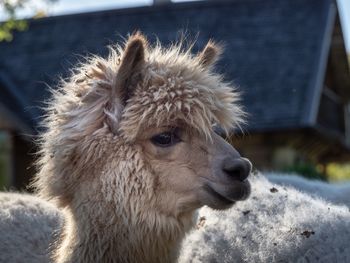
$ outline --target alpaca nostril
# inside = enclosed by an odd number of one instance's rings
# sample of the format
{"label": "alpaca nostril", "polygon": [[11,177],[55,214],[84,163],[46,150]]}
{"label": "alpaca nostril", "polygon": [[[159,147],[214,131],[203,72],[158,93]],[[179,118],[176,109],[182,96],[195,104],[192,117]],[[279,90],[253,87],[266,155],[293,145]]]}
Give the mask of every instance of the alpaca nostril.
{"label": "alpaca nostril", "polygon": [[236,179],[242,181],[247,178],[247,176],[243,168],[244,167],[238,167],[231,169],[227,170],[229,169],[224,169],[224,172],[230,177],[234,179]]}
{"label": "alpaca nostril", "polygon": [[240,159],[236,159],[234,160],[229,163],[225,163],[223,169],[223,170],[227,175],[233,179],[239,180],[242,181],[246,179],[249,175],[251,171],[251,164],[247,159],[241,158]]}

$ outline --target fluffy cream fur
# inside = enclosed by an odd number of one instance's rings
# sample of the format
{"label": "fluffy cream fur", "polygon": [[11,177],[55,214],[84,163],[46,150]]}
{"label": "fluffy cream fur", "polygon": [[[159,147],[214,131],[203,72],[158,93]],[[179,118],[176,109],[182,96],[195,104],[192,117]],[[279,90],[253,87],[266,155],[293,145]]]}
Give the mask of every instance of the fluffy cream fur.
{"label": "fluffy cream fur", "polygon": [[[212,140],[212,125],[217,124],[226,130],[238,125],[242,120],[243,112],[237,104],[238,94],[228,83],[223,82],[221,77],[213,72],[212,67],[220,50],[210,41],[203,52],[193,56],[190,49],[184,49],[181,43],[164,50],[159,44],[151,48],[143,36],[138,33],[129,37],[124,46],[118,46],[110,49],[109,58],[92,57],[73,71],[72,77],[62,83],[61,87],[53,92],[53,99],[49,102],[48,111],[45,121],[46,130],[40,141],[41,149],[38,164],[40,169],[34,183],[40,197],[55,203],[64,211],[66,222],[64,229],[55,249],[54,258],[55,262],[170,262],[176,259],[180,243],[185,234],[193,225],[194,210],[202,205],[192,196],[184,197],[175,191],[169,193],[163,189],[164,180],[172,180],[173,185],[181,184],[187,187],[188,182],[173,182],[174,179],[165,178],[157,164],[152,165],[152,160],[145,158],[144,137],[150,130],[164,127],[183,126],[189,133]],[[187,172],[194,171],[197,167],[185,167]],[[191,209],[183,210],[191,204]]]}

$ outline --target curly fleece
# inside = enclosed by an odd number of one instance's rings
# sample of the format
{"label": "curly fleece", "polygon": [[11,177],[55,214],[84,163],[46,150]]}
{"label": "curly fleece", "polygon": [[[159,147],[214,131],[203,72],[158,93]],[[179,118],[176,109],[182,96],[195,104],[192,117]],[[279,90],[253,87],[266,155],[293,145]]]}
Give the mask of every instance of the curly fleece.
{"label": "curly fleece", "polygon": [[239,203],[230,210],[221,212],[205,208],[199,211],[200,224],[184,241],[179,262],[319,262],[350,262],[350,248],[349,244],[350,230],[350,209],[345,206],[337,206],[315,197],[308,195],[290,187],[285,187],[271,183],[261,175],[252,178],[252,195],[249,200]]}

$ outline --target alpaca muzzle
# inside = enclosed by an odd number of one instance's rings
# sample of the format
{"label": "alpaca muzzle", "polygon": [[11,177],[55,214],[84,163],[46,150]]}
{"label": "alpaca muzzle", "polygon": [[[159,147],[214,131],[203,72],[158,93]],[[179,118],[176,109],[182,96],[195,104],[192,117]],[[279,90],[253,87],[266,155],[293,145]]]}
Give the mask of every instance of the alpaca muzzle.
{"label": "alpaca muzzle", "polygon": [[222,173],[221,180],[217,181],[219,183],[213,182],[211,187],[217,192],[224,196],[228,199],[232,201],[239,201],[247,199],[249,197],[251,188],[248,180],[247,179],[250,174],[252,170],[252,165],[250,161],[245,158],[240,157],[234,159],[230,158],[224,159],[222,166]]}
{"label": "alpaca muzzle", "polygon": [[246,180],[249,175],[250,174],[252,169],[252,165],[250,161],[248,159],[244,158],[237,158],[232,160],[230,159],[225,159],[223,163],[222,169],[224,173],[230,179],[235,180],[242,181]]}

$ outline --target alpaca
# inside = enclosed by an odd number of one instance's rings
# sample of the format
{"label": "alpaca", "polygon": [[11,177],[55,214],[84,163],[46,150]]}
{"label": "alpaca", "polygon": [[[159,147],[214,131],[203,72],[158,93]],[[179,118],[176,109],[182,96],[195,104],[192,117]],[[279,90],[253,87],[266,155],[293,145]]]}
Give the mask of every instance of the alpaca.
{"label": "alpaca", "polygon": [[128,38],[124,47],[111,48],[109,58],[93,57],[73,71],[72,76],[53,92],[53,98],[49,105],[44,123],[46,128],[40,139],[40,156],[38,162],[39,171],[33,184],[41,198],[59,207],[64,217],[64,224],[53,246],[52,260],[56,262],[176,262],[181,242],[188,231],[194,226],[196,210],[205,205],[217,209],[227,209],[238,201],[246,199],[251,191],[247,178],[251,170],[251,163],[246,159],[241,157],[235,149],[213,131],[216,125],[227,131],[239,126],[245,116],[238,103],[239,94],[215,72],[213,67],[220,53],[220,48],[210,41],[199,55],[191,55],[191,48],[185,50],[181,44],[165,49],[158,44],[152,48],[141,33],[135,33]]}
{"label": "alpaca", "polygon": [[0,262],[15,262],[38,263],[46,263],[50,261],[47,251],[50,249],[49,245],[54,241],[56,236],[59,232],[63,225],[63,216],[60,210],[53,205],[32,195],[27,194],[9,193],[0,193]]}
{"label": "alpaca", "polygon": [[284,262],[350,262],[350,248],[349,244],[350,230],[350,211],[348,207],[334,205],[316,197],[302,193],[293,188],[273,184],[261,175],[251,177],[252,195],[247,201],[239,203],[232,209],[225,211],[214,211],[203,207],[199,212],[199,223],[197,227],[184,241],[179,262]]}
{"label": "alpaca", "polygon": [[310,180],[294,174],[265,173],[269,181],[274,183],[280,185],[290,186],[303,192],[313,195],[318,196],[326,200],[335,204],[344,204],[350,207],[350,182],[334,183],[330,183],[324,182],[317,180]]}

